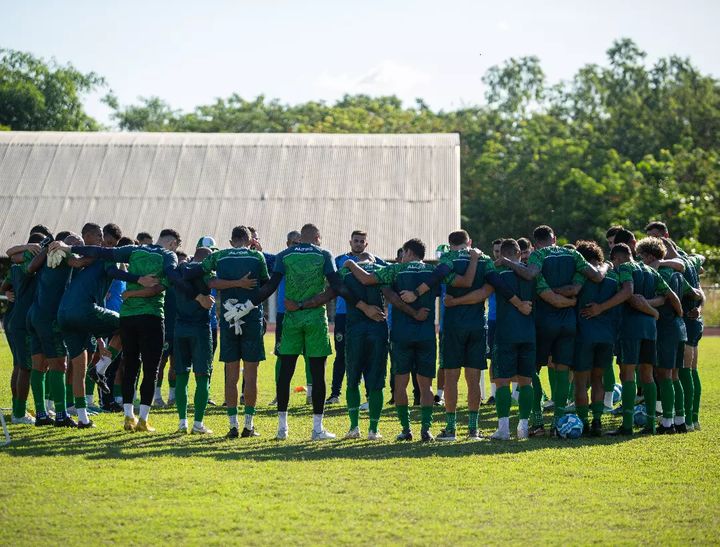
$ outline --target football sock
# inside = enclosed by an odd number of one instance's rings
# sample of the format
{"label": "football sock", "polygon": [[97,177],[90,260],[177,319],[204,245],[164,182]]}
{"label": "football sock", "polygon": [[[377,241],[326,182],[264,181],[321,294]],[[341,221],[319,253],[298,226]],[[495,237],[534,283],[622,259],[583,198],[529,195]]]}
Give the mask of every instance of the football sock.
{"label": "football sock", "polygon": [[498,420],[498,429],[500,432],[509,434],[509,417],[500,417]]}
{"label": "football sock", "polygon": [[679,371],[679,378],[682,384],[684,395],[684,414],[686,418],[686,422],[692,423],[692,415],[694,395],[694,385],[691,368],[681,368]]}
{"label": "football sock", "polygon": [[526,420],[529,418],[534,398],[533,387],[529,384],[527,385],[519,386],[518,392],[519,416],[520,420]]}
{"label": "football sock", "polygon": [[433,410],[433,406],[432,405],[428,406],[421,406],[421,431],[427,431],[431,428],[433,419],[432,420]]}
{"label": "football sock", "polygon": [[149,415],[150,409],[150,405],[145,405],[141,404],[139,408],[139,415],[140,419],[147,422]]}
{"label": "football sock", "polygon": [[603,405],[611,409],[614,405],[613,404],[613,391],[605,391],[604,396],[604,400]]}
{"label": "football sock", "polygon": [[[209,399],[210,375],[196,374],[195,377],[196,381],[196,385],[194,397],[194,421],[202,424]],[[248,407],[246,407],[246,414]]]}
{"label": "football sock", "polygon": [[604,411],[604,403],[599,402],[595,402],[590,405],[592,412],[593,420],[600,420]]}
{"label": "football sock", "polygon": [[279,412],[278,413],[278,419],[279,429],[282,429],[287,430],[288,428],[288,423],[287,419],[288,415],[287,411],[281,411]]}
{"label": "football sock", "polygon": [[114,384],[112,388],[112,394],[115,401],[115,402],[119,404],[123,404],[122,395],[122,386],[118,384]]}
{"label": "football sock", "polygon": [[45,381],[46,373],[38,370],[32,369],[30,379],[31,386],[34,404],[35,403],[36,417],[41,418],[46,417],[45,394]]}
{"label": "football sock", "polygon": [[455,431],[456,429],[456,412],[446,412],[446,431],[450,432],[451,431]]}
{"label": "football sock", "polygon": [[101,376],[103,376],[108,368],[112,362],[111,358],[106,356],[102,356],[98,361],[95,366],[96,372]]}
{"label": "football sock", "polygon": [[569,388],[569,370],[563,370],[561,371],[555,370],[555,386],[553,398],[554,406],[554,412],[555,422],[565,414],[565,407],[567,403]]}
{"label": "football sock", "polygon": [[436,394],[438,398],[442,400],[443,398],[444,393],[444,389],[439,389],[441,388],[437,389],[437,393]]}
{"label": "football sock", "polygon": [[[676,424],[680,424],[685,423],[684,391],[682,383],[679,379],[673,381],[675,398],[674,402],[675,422]],[[681,417],[682,421],[678,421]]]}
{"label": "football sock", "polygon": [[538,426],[543,424],[542,405],[543,392],[539,375],[536,371],[532,377],[533,399],[532,408],[533,426]]}
{"label": "football sock", "polygon": [[346,399],[347,407],[350,423],[350,430],[359,426],[359,409],[361,397],[359,385],[347,385],[346,390]]}
{"label": "football sock", "polygon": [[632,381],[623,381],[622,386],[622,407],[623,413],[622,428],[629,431],[633,429],[633,419],[634,405],[636,393],[636,384],[634,380]]}
{"label": "football sock", "polygon": [[244,405],[244,419],[245,417],[244,427],[249,430],[252,430],[254,426],[254,416],[256,411],[254,406]]}
{"label": "football sock", "polygon": [[491,397],[495,397],[497,388],[496,384],[493,382],[491,382]]}
{"label": "football sock", "polygon": [[319,432],[323,431],[323,414],[313,414],[313,429],[315,432]]}
{"label": "football sock", "polygon": [[176,406],[179,419],[187,419],[188,391],[189,373],[176,373]]}
{"label": "football sock", "polygon": [[65,373],[60,371],[50,370],[47,374],[50,384],[50,394],[55,406],[57,417],[62,420],[65,416],[66,405],[65,392]]}
{"label": "football sock", "polygon": [[398,418],[401,424],[403,431],[410,431],[409,412],[409,408],[407,404],[404,405],[397,405],[396,407]]}
{"label": "football sock", "polygon": [[672,420],[675,401],[674,385],[671,378],[661,380],[660,391],[663,413],[663,418]]}
{"label": "football sock", "polygon": [[85,396],[74,397],[74,404],[77,410],[78,416],[79,421],[84,424],[90,423],[87,412],[87,402]]}
{"label": "football sock", "polygon": [[473,430],[477,430],[478,428],[478,423],[479,411],[474,411],[470,410],[468,414],[468,429]]}
{"label": "football sock", "polygon": [[85,393],[86,395],[90,395],[94,393],[95,384],[86,372],[85,381]]}
{"label": "football sock", "polygon": [[124,416],[130,418],[134,418],[134,408],[132,403],[125,403],[123,404]]}
{"label": "football sock", "polygon": [[646,412],[647,416],[647,424],[646,426],[654,432],[656,427],[656,413],[657,391],[657,385],[653,382],[646,383],[643,383],[643,391],[645,399]]}
{"label": "football sock", "polygon": [[576,412],[578,416],[584,424],[588,424],[589,410],[589,406],[587,405],[576,405]]}
{"label": "football sock", "polygon": [[603,374],[603,386],[605,393],[612,393],[616,382],[616,378],[614,369],[612,365],[609,365],[605,370]]}
{"label": "football sock", "polygon": [[162,382],[163,381],[159,380],[154,392],[154,399],[159,399],[162,397],[161,390],[161,386]]}
{"label": "football sock", "polygon": [[377,431],[380,418],[384,402],[384,393],[383,389],[370,391],[368,400],[369,404],[369,414],[370,424],[369,431],[376,433]]}
{"label": "football sock", "polygon": [[495,403],[497,415],[499,419],[509,417],[510,410],[511,404],[511,392],[509,386],[502,386],[497,388],[495,399]]}
{"label": "football sock", "polygon": [[694,423],[699,423],[699,411],[701,395],[701,384],[699,374],[697,369],[692,369],[693,384],[694,388],[694,392],[692,410],[692,418]]}
{"label": "football sock", "polygon": [[229,423],[231,428],[238,428],[238,410],[237,406],[233,407],[228,406],[226,410],[229,419]]}

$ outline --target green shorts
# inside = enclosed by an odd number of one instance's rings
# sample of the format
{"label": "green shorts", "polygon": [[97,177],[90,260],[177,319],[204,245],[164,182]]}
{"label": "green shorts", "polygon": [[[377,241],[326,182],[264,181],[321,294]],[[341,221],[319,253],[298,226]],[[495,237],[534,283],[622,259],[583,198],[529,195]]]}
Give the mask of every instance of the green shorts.
{"label": "green shorts", "polygon": [[30,347],[31,355],[41,354],[50,359],[63,358],[67,356],[67,351],[59,324],[57,320],[43,320],[34,315],[29,324],[28,332],[30,336]]}
{"label": "green shorts", "polygon": [[536,364],[535,343],[530,342],[520,343],[503,343],[496,340],[493,350],[493,357],[491,363],[494,378],[504,379],[508,379],[515,376],[532,377],[536,370]]}
{"label": "green shorts", "polygon": [[657,367],[665,369],[682,368],[684,360],[684,353],[685,341],[678,341],[676,337],[669,337],[659,336],[656,344],[657,350]]}
{"label": "green shorts", "polygon": [[574,326],[545,324],[540,323],[536,325],[536,360],[538,365],[547,365],[551,357],[553,363],[562,365],[569,366],[573,363],[575,344],[576,330]]}
{"label": "green shorts", "polygon": [[473,329],[451,328],[446,327],[441,334],[441,369],[455,369],[463,367],[483,370],[487,368],[487,331],[485,327]]}
{"label": "green shorts", "polygon": [[587,372],[595,368],[605,369],[612,366],[614,355],[614,343],[592,342],[577,338],[576,342],[572,367],[575,372]]}
{"label": "green shorts", "polygon": [[388,350],[389,346],[387,324],[383,322],[375,325],[363,323],[356,324],[347,323],[345,337],[345,362],[348,386],[358,386],[364,375],[366,389],[370,391],[382,390],[386,379]]}
{"label": "green shorts", "polygon": [[212,363],[213,359],[212,348],[212,337],[209,325],[205,326],[190,326],[178,325],[174,332],[175,337],[173,342],[174,350],[174,369],[177,374],[182,374],[192,372],[199,374],[209,375],[212,371]]}
{"label": "green shorts", "polygon": [[657,358],[656,341],[648,339],[620,339],[620,350],[618,358],[618,363],[622,365],[631,365],[650,364],[654,366],[657,364]]}
{"label": "green shorts", "polygon": [[[266,360],[264,347],[262,323],[256,320],[242,325],[242,334],[236,334],[234,328],[230,328],[226,326],[220,326],[220,361],[225,363],[234,362],[242,360],[246,362],[258,362]],[[174,348],[176,352],[178,348]]]}
{"label": "green shorts", "polygon": [[8,332],[8,337],[12,339],[11,347],[12,347],[14,366],[31,371],[32,365],[30,346],[30,337],[26,329],[13,329]]}
{"label": "green shorts", "polygon": [[326,312],[324,308],[315,308],[315,309],[286,312],[283,317],[282,334],[279,349],[279,355],[299,355],[304,354],[307,358],[326,357],[332,353]]}
{"label": "green shorts", "polygon": [[406,342],[405,341],[399,342],[395,341],[391,342],[395,370],[394,374],[398,375],[414,373],[429,378],[434,378],[436,374],[436,364],[437,354],[435,337],[429,340]]}
{"label": "green shorts", "polygon": [[689,346],[693,347],[697,347],[701,338],[702,338],[704,327],[703,321],[700,319],[694,319],[684,318],[687,334],[687,340],[685,343]]}
{"label": "green shorts", "polygon": [[94,305],[93,307],[85,310],[61,310],[58,314],[58,321],[68,354],[71,359],[77,357],[85,351],[92,352],[96,346],[92,338],[109,338],[119,331],[119,315],[115,311]]}

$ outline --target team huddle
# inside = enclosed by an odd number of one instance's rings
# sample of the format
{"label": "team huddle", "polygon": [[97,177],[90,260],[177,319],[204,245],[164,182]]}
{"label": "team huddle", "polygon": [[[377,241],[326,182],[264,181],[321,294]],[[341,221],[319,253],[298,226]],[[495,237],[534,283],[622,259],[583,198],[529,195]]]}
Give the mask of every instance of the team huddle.
{"label": "team huddle", "polygon": [[[170,403],[177,406],[180,433],[211,434],[203,420],[208,406],[216,345],[224,368],[224,392],[230,438],[259,436],[253,423],[258,399],[258,366],[266,357],[263,340],[266,328],[264,302],[277,291],[275,394],[278,418],[277,440],[287,440],[290,388],[298,357],[305,357],[308,402],[313,406],[312,441],[336,438],[322,424],[326,405],[339,403],[343,380],[349,421],[347,439],[360,438],[360,409],[369,410],[368,440],[378,440],[390,356],[390,385],[400,427],[397,441],[414,440],[407,386],[412,383],[415,404],[421,407],[420,440],[455,441],[458,437],[458,385],[463,367],[467,389],[467,439],[480,440],[479,410],[488,363],[498,426],[490,439],[509,440],[513,398],[518,406],[517,439],[560,433],[570,417],[579,423],[582,434],[603,435],[602,414],[622,413],[622,426],[606,434],[632,436],[637,402],[644,401],[644,434],[684,433],[699,428],[700,379],[697,368],[698,343],[702,335],[702,256],[685,254],[670,238],[665,224],[651,221],[642,240],[620,225],[607,230],[608,257],[594,240],[559,247],[552,228],[539,225],[531,238],[495,240],[491,257],[474,248],[466,230],[451,232],[435,265],[426,262],[426,246],[419,238],[406,241],[391,264],[368,252],[368,233],[357,230],[351,234],[350,251],[335,258],[321,246],[321,232],[312,223],[288,234],[287,248],[275,255],[264,253],[254,227],[238,226],[231,231],[229,248],[219,249],[211,236],[200,238],[191,257],[180,251],[181,237],[174,229],[163,229],[155,242],[144,232],[134,240],[124,237],[118,225],[85,224],[79,235],[35,226],[26,241],[7,250],[12,264],[2,289],[11,303],[3,324],[12,353],[13,424],[92,429],[92,416],[99,411],[123,412],[127,432],[153,432],[148,416],[153,405],[164,405],[160,391],[166,363]],[[335,300],[335,360],[330,394],[326,392],[325,365],[332,351],[326,305]],[[445,405],[445,425],[435,437],[431,431],[437,405]],[[539,376],[542,366],[549,368],[550,400],[546,402]],[[614,409],[616,386],[614,359],[619,367],[622,405]],[[195,377],[192,425],[188,420],[190,373]],[[436,301],[440,298],[439,345],[436,324]],[[543,410],[552,407],[552,422],[546,425]],[[35,406],[34,416],[26,410],[30,392]],[[135,404],[139,383],[139,409]]]}

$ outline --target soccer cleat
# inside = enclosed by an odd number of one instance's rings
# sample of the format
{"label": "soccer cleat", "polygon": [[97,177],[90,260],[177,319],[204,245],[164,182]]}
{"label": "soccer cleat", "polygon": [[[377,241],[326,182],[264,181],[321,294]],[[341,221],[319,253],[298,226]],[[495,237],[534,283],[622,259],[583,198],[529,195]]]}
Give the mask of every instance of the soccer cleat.
{"label": "soccer cleat", "polygon": [[656,430],[656,434],[661,435],[675,434],[676,430],[674,425],[670,425],[669,427],[667,427],[661,424],[659,425],[658,425]]}
{"label": "soccer cleat", "polygon": [[261,435],[256,431],[254,425],[253,427],[249,429],[245,427],[244,427],[242,432],[241,433],[241,438],[257,437]]}
{"label": "soccer cleat", "polygon": [[326,405],[339,404],[339,397],[337,396],[331,396],[327,398],[325,402]]}
{"label": "soccer cleat", "polygon": [[355,426],[357,427],[352,428],[348,431],[344,437],[344,439],[359,439],[361,435],[360,434],[359,427]]}
{"label": "soccer cleat", "polygon": [[494,396],[490,396],[485,403],[485,404],[489,406],[495,404],[495,398]]}
{"label": "soccer cleat", "polygon": [[441,441],[456,441],[456,431],[454,430],[442,429],[440,433],[436,438],[436,440]]}
{"label": "soccer cleat", "polygon": [[137,423],[136,428],[135,426],[135,431],[140,432],[146,432],[151,433],[156,431],[156,429],[149,424],[147,420],[142,420],[144,419],[140,418]]}
{"label": "soccer cleat", "polygon": [[444,397],[440,397],[437,395],[435,395],[434,398],[434,405],[437,406],[444,406],[445,404],[445,402]]}
{"label": "soccer cleat", "polygon": [[639,434],[644,435],[655,435],[657,432],[655,428],[654,430],[651,426],[647,425],[639,432]]}
{"label": "soccer cleat", "polygon": [[218,405],[214,400],[210,399],[208,399],[208,403],[206,403],[210,406],[218,406]]}
{"label": "soccer cleat", "polygon": [[189,428],[187,424],[183,425],[179,425],[177,430],[176,433],[179,434],[185,435],[189,433]]}
{"label": "soccer cleat", "polygon": [[164,408],[166,405],[165,401],[161,398],[163,397],[159,397],[154,399],[152,405],[153,407]]}
{"label": "soccer cleat", "polygon": [[631,436],[634,434],[633,433],[632,429],[626,429],[622,427],[619,427],[618,429],[610,431],[605,434],[608,436]]}
{"label": "soccer cleat", "polygon": [[318,441],[335,439],[336,435],[324,429],[320,431],[313,430],[311,438],[312,441]]}
{"label": "soccer cleat", "polygon": [[79,429],[84,429],[95,428],[95,425],[92,420],[89,420],[88,423],[78,422],[77,427]]}
{"label": "soccer cleat", "polygon": [[429,430],[425,430],[421,431],[421,442],[434,442],[435,438]]}
{"label": "soccer cleat", "polygon": [[502,431],[498,428],[490,437],[491,440],[509,441],[510,439],[510,435],[509,431]]}
{"label": "soccer cleat", "polygon": [[369,403],[366,401],[367,402],[363,403],[359,406],[359,410],[362,411],[368,411],[369,409]]}
{"label": "soccer cleat", "polygon": [[413,439],[413,435],[411,430],[405,430],[396,436],[396,441],[412,441]]}
{"label": "soccer cleat", "polygon": [[93,367],[88,370],[88,377],[97,385],[101,392],[107,394],[111,393],[111,390],[107,383],[105,376],[98,373],[95,367]]}
{"label": "soccer cleat", "polygon": [[595,437],[599,437],[602,436],[602,424],[600,419],[593,419],[591,424],[590,431],[591,436]]}
{"label": "soccer cleat", "polygon": [[36,418],[35,423],[35,427],[51,426],[54,424],[54,420],[48,415],[45,416],[41,418]]}
{"label": "soccer cleat", "polygon": [[228,439],[235,439],[239,437],[239,432],[237,427],[231,427],[226,435],[227,440]]}
{"label": "soccer cleat", "polygon": [[529,438],[529,427],[527,426],[522,426],[518,425],[517,430],[517,439],[520,440],[524,440]]}
{"label": "soccer cleat", "polygon": [[275,397],[272,401],[268,403],[268,406],[277,406],[277,397]]}
{"label": "soccer cleat", "polygon": [[369,431],[367,439],[371,441],[377,441],[382,439],[383,437],[379,432],[375,431]]}
{"label": "soccer cleat", "polygon": [[686,423],[681,423],[683,424],[677,424],[673,427],[675,427],[675,432],[679,434],[681,434],[688,433],[688,429]]}
{"label": "soccer cleat", "polygon": [[470,440],[481,440],[482,436],[477,429],[469,429],[468,431],[467,438]]}
{"label": "soccer cleat", "polygon": [[288,438],[288,429],[286,428],[279,428],[276,435],[276,440],[287,440]]}
{"label": "soccer cleat", "polygon": [[136,418],[132,417],[125,416],[124,423],[124,430],[126,431],[135,432],[137,427],[138,422],[137,422]]}
{"label": "soccer cleat", "polygon": [[696,431],[700,431],[701,429],[700,423],[697,421],[693,423],[693,430]]}
{"label": "soccer cleat", "polygon": [[35,420],[36,419],[31,416],[26,414],[25,416],[18,418],[14,416],[12,416],[11,420],[11,424],[18,425],[33,425],[35,424]]}
{"label": "soccer cleat", "polygon": [[695,432],[694,425],[692,422],[686,422],[686,426],[687,432]]}
{"label": "soccer cleat", "polygon": [[191,431],[191,434],[198,435],[208,435],[213,434],[213,431],[206,427],[205,424],[200,424],[202,425],[198,426],[194,424]]}
{"label": "soccer cleat", "polygon": [[71,417],[67,416],[64,419],[60,420],[56,419],[54,422],[54,426],[57,427],[77,428],[77,424]]}
{"label": "soccer cleat", "polygon": [[530,428],[529,432],[529,436],[534,437],[544,436],[546,432],[543,424],[539,425],[535,425]]}

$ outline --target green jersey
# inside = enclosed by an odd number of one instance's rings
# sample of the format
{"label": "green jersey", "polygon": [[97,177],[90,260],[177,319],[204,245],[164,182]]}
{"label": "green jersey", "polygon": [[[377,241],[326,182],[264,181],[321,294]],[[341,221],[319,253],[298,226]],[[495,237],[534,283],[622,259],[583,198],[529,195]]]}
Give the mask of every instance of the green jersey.
{"label": "green jersey", "polygon": [[[410,342],[423,341],[435,338],[435,300],[437,296],[437,290],[431,289],[415,301],[411,306],[416,309],[427,308],[431,311],[425,321],[418,321],[398,310],[394,310],[391,331],[391,340],[395,342]],[[420,261],[391,264],[374,272],[375,276],[381,284],[390,285],[398,293],[404,290],[413,291],[420,285],[429,281],[434,270],[433,266]]]}
{"label": "green jersey", "polygon": [[[230,299],[235,299],[239,302],[244,302],[257,294],[260,285],[266,282],[269,278],[266,262],[262,252],[244,247],[219,250],[213,253],[202,261],[202,268],[206,273],[215,272],[218,279],[231,280],[239,280],[249,274],[250,278],[258,280],[258,287],[251,289],[234,288],[221,290],[221,306]],[[262,322],[264,308],[260,305],[246,316],[242,321],[249,322]],[[230,328],[224,318],[224,307],[222,307],[221,325],[226,328]]]}
{"label": "green jersey", "polygon": [[14,310],[9,325],[10,330],[26,330],[26,318],[30,308],[33,303],[36,287],[36,276],[28,271],[29,265],[33,258],[32,254],[26,251],[23,255],[23,262],[19,264],[12,264],[10,272],[15,298]]}
{"label": "green jersey", "polygon": [[[677,315],[674,309],[670,303],[666,301],[659,309],[659,317],[657,321],[657,328],[658,336],[667,337],[677,337],[678,342],[687,340],[687,333],[685,323],[682,317]],[[681,272],[679,272],[667,267],[661,267],[657,271],[668,286],[677,296],[682,301],[685,296],[693,292],[693,289]]]}
{"label": "green jersey", "polygon": [[[537,280],[536,289],[538,294],[547,290],[581,282],[582,272],[589,266],[583,256],[575,250],[553,245],[533,251],[529,258],[527,264],[536,266],[541,270]],[[538,298],[536,309],[536,319],[538,326],[549,323],[553,325],[574,325],[576,321],[576,313],[574,308],[556,308],[542,300]]]}
{"label": "green jersey", "polygon": [[[504,344],[527,343],[535,344],[536,339],[535,320],[533,313],[527,316],[519,312],[516,307],[500,295],[496,293],[496,319],[495,342]],[[502,267],[497,270],[501,278],[522,301],[533,301],[535,294],[535,281],[524,280],[508,268]]]}
{"label": "green jersey", "polygon": [[[461,327],[467,329],[485,328],[485,304],[483,302],[478,304],[454,306],[444,310],[443,323],[443,329],[448,328]],[[459,297],[482,287],[486,282],[485,278],[488,273],[495,271],[494,261],[483,253],[478,260],[476,273],[471,286],[467,288],[451,287],[452,279],[446,279],[447,288],[446,293],[454,297]],[[440,264],[447,264],[453,274],[462,276],[466,273],[470,262],[470,253],[466,250],[455,250],[443,254],[440,259]]]}
{"label": "green jersey", "polygon": [[[374,285],[366,286],[359,282],[347,268],[341,268],[339,272],[344,284],[355,296],[359,300],[361,300],[368,304],[384,309],[384,299],[381,290],[381,285]],[[347,324],[351,325],[359,323],[377,324],[386,329],[387,327],[385,322],[377,322],[370,319],[361,311],[353,306],[348,306],[346,311],[347,315]],[[384,267],[373,262],[367,262],[358,264],[365,271],[371,273],[375,273]]]}
{"label": "green jersey", "polygon": [[[682,275],[692,288],[696,289],[700,288],[700,280],[699,273],[702,267],[702,260],[696,255],[685,255],[680,257],[685,264],[685,270]],[[684,312],[686,313],[691,310],[698,307],[698,301],[690,297],[686,294],[684,298],[680,295],[678,295],[681,299]]]}
{"label": "green jersey", "polygon": [[[641,295],[647,299],[651,299],[658,295],[665,295],[670,289],[658,272],[640,262],[630,261],[620,265],[617,271],[620,285],[628,281],[632,281],[634,294]],[[655,340],[657,336],[656,321],[653,317],[635,309],[627,302],[623,307],[623,313],[620,337],[624,339],[638,339]]]}
{"label": "green jersey", "polygon": [[[592,343],[603,343],[614,344],[617,339],[622,317],[622,305],[618,305],[593,318],[587,319],[578,314],[578,327],[577,334],[584,341]],[[602,304],[617,294],[621,286],[618,273],[609,268],[604,278],[599,284],[583,280],[583,285],[577,298],[579,311],[589,304],[593,303]]]}

